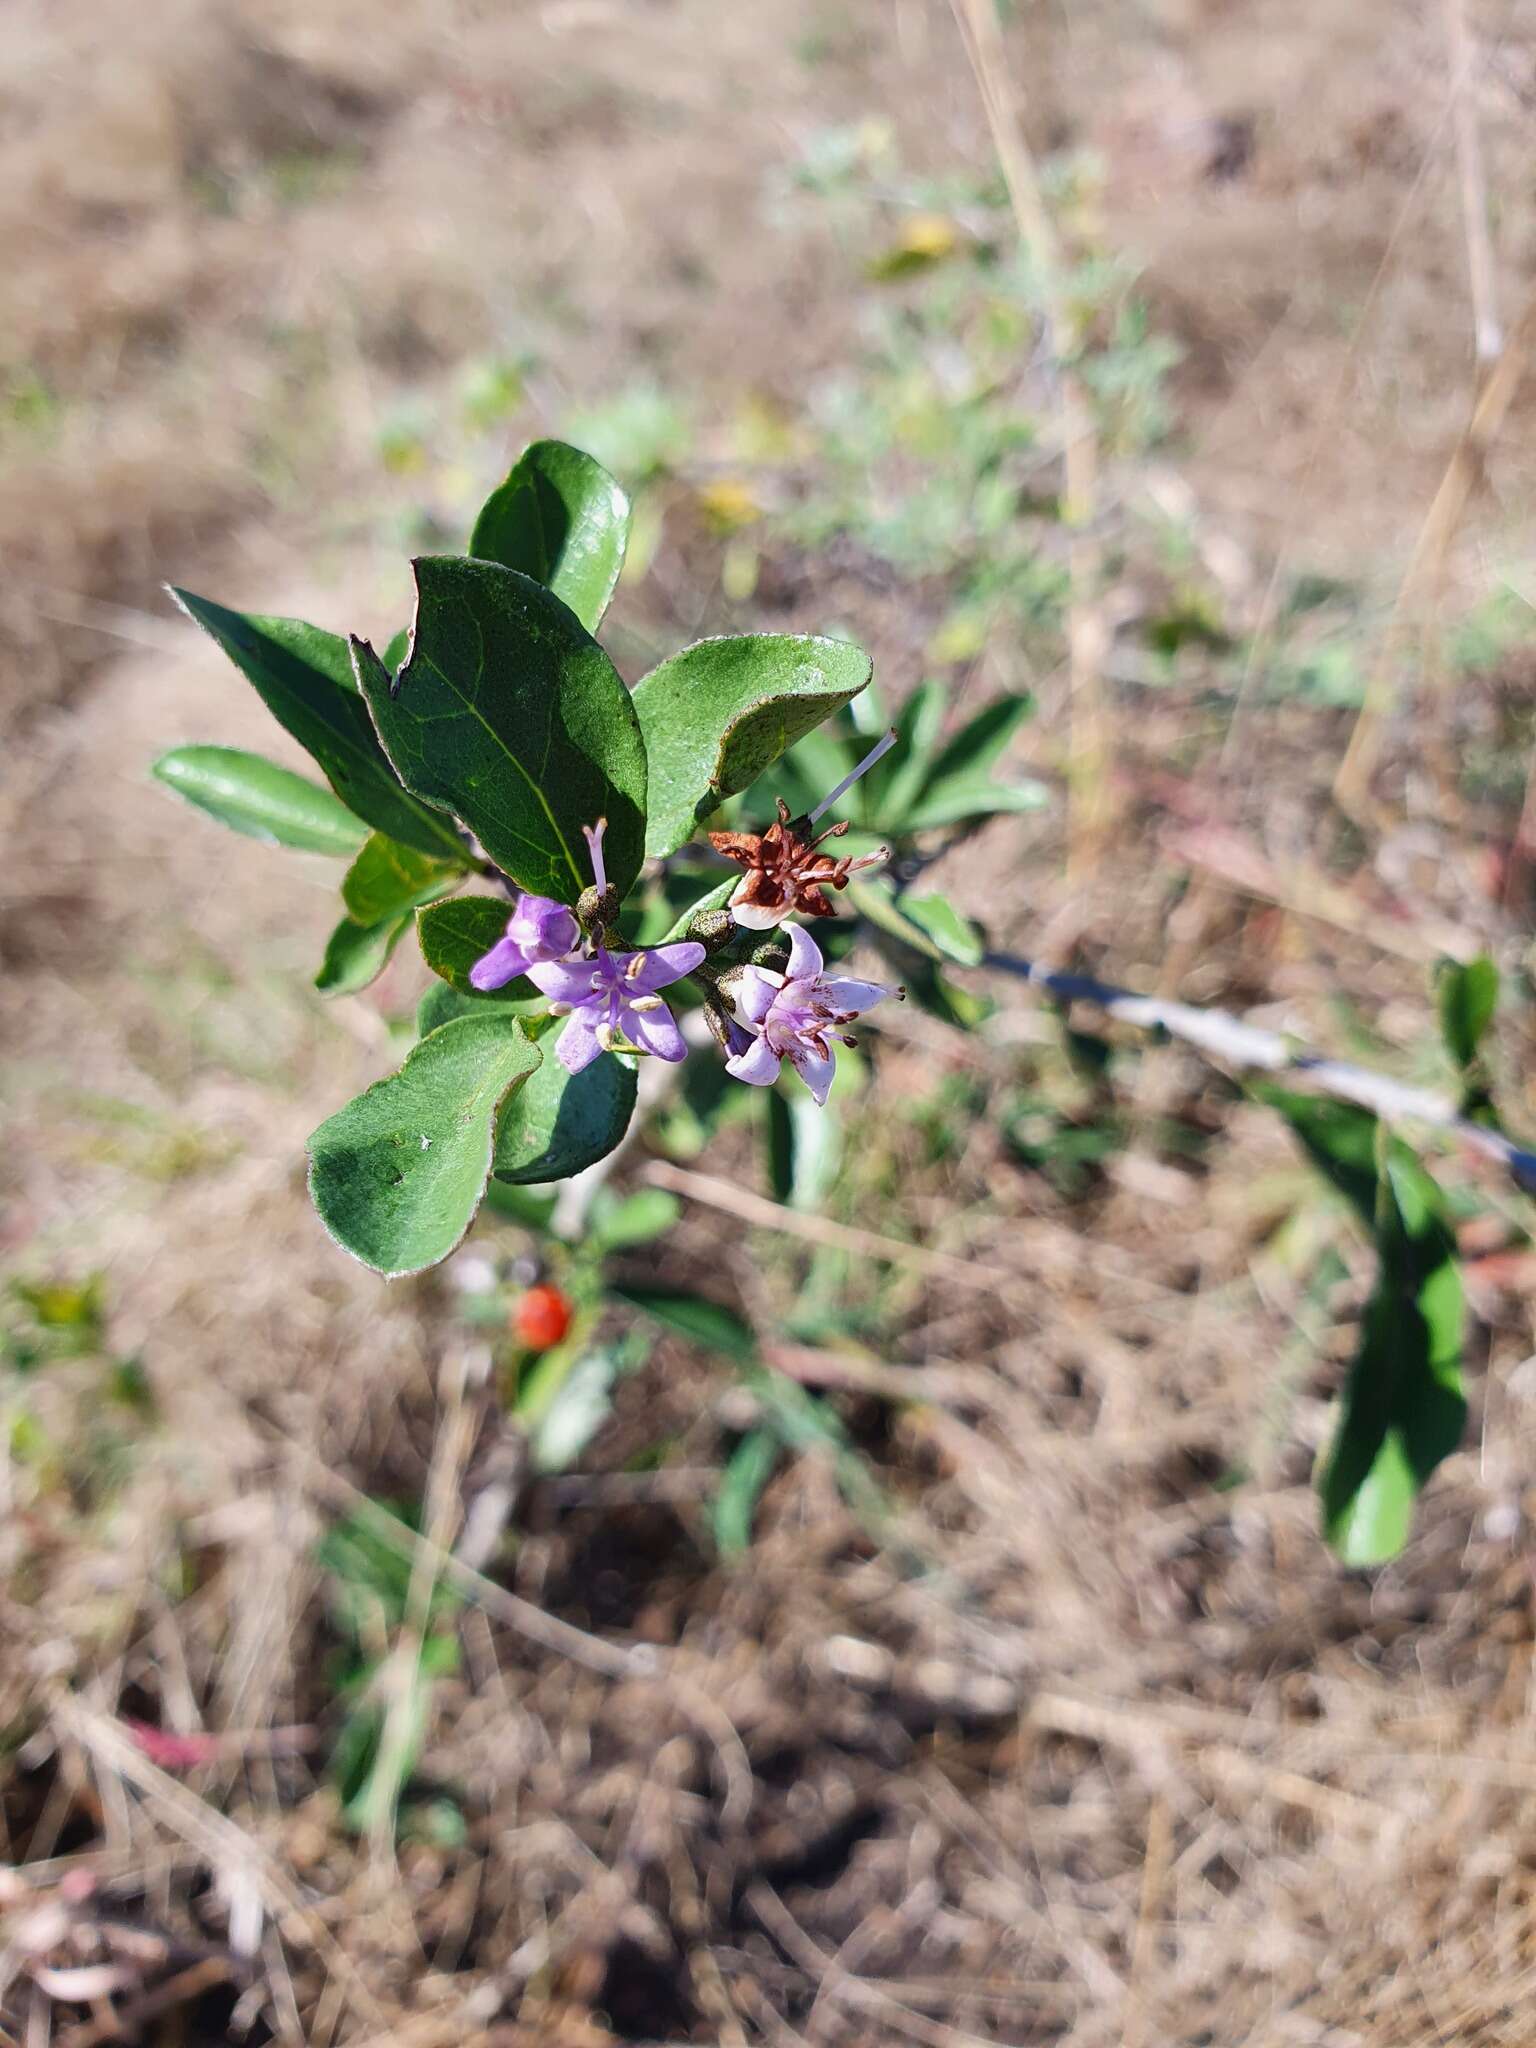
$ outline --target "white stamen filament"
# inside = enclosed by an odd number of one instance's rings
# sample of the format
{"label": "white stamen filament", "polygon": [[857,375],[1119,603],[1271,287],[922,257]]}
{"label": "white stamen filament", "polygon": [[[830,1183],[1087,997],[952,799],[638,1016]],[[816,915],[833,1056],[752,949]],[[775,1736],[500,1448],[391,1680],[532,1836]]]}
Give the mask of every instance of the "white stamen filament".
{"label": "white stamen filament", "polygon": [[813,825],[896,743],[897,733],[893,727],[877,743],[874,747],[856,766],[808,815],[808,823]]}

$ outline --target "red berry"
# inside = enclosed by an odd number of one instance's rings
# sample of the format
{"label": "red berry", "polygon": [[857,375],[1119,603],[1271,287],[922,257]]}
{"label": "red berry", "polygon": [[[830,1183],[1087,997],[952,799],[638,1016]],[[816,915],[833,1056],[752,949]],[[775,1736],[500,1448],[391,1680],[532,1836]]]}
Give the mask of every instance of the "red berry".
{"label": "red berry", "polygon": [[525,1346],[533,1350],[547,1350],[558,1344],[566,1334],[572,1318],[571,1301],[557,1288],[550,1285],[537,1285],[521,1296],[512,1311],[512,1329]]}

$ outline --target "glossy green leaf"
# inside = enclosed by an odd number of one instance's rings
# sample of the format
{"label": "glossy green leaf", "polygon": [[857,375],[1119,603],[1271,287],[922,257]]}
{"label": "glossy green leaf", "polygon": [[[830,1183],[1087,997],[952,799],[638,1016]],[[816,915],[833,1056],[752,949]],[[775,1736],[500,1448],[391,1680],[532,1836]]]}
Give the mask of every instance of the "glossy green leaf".
{"label": "glossy green leaf", "polygon": [[344,856],[356,852],[367,827],[326,789],[255,753],[220,746],[194,745],[171,750],[155,762],[152,773],[176,793],[224,825],[247,836],[301,850]]}
{"label": "glossy green leaf", "polygon": [[1496,1012],[1499,992],[1499,972],[1493,960],[1485,955],[1464,964],[1446,960],[1439,965],[1436,990],[1442,1037],[1450,1058],[1463,1071],[1473,1066],[1478,1057],[1481,1042]]}
{"label": "glossy green leaf", "polygon": [[441,1260],[460,1242],[478,1206],[491,1168],[496,1119],[507,1097],[540,1069],[540,1052],[514,1020],[500,1014],[467,1016],[446,1024],[416,1045],[397,1074],[377,1083],[320,1126],[310,1140],[310,1191],[326,1229],[343,1249],[388,1277],[418,1271]]}
{"label": "glossy green leaf", "polygon": [[538,1000],[538,992],[526,976],[519,976],[495,992],[476,991],[468,977],[473,966],[503,937],[513,907],[506,898],[463,894],[448,901],[421,909],[418,916],[418,933],[424,959],[434,973],[462,994],[475,996],[485,1001],[501,1003]]}
{"label": "glossy green leaf", "polygon": [[769,1189],[774,1199],[787,1204],[793,1191],[795,1175],[795,1133],[788,1099],[776,1086],[762,1092],[763,1144]]}
{"label": "glossy green leaf", "polygon": [[469,545],[468,554],[517,570],[549,588],[573,612],[589,632],[595,633],[618,581],[628,540],[630,501],[613,477],[590,456],[564,443],[550,440],[530,445],[479,513]]}
{"label": "glossy green leaf", "polygon": [[1454,1242],[1439,1188],[1404,1144],[1389,1141],[1380,1174],[1375,1233],[1382,1268],[1363,1319],[1359,1350],[1343,1392],[1336,1435],[1318,1479],[1326,1538],[1347,1565],[1358,1567],[1380,1564],[1398,1553],[1410,1531],[1415,1500],[1437,1465],[1456,1448],[1464,1432],[1467,1410],[1461,1382],[1464,1301]]}
{"label": "glossy green leaf", "polygon": [[1048,805],[1051,792],[1043,785],[1032,782],[1001,784],[982,779],[956,778],[946,780],[918,797],[902,821],[902,830],[914,832],[980,822],[992,816],[1029,814]]}
{"label": "glossy green leaf", "polygon": [[370,985],[382,972],[402,936],[409,929],[412,919],[409,909],[366,924],[345,916],[332,931],[314,985],[320,993],[330,996],[357,994]]}
{"label": "glossy green leaf", "polygon": [[278,722],[314,757],[339,797],[360,819],[397,841],[425,852],[455,857],[463,845],[449,821],[403,789],[378,740],[366,706],[357,692],[347,641],[301,621],[236,612],[184,591],[170,593],[248,678]]}
{"label": "glossy green leaf", "polygon": [[879,930],[929,960],[973,966],[981,963],[985,950],[979,934],[945,899],[935,894],[915,899],[897,895],[887,876],[880,875],[850,880],[846,893],[851,906]]}
{"label": "glossy green leaf", "polygon": [[872,669],[869,657],[852,644],[826,638],[756,635],[703,640],[653,669],[635,688],[634,701],[651,766],[651,810],[646,839],[646,853],[659,857],[672,853],[724,799],[748,787],[792,745],[866,686]]}
{"label": "glossy green leaf", "polygon": [[742,1437],[721,1475],[712,1513],[712,1532],[720,1556],[731,1560],[748,1552],[758,1505],[783,1451],[778,1431],[761,1424]]}
{"label": "glossy green leaf", "polygon": [[731,1309],[706,1298],[672,1288],[615,1282],[609,1290],[657,1321],[706,1348],[715,1350],[740,1363],[749,1363],[757,1357],[756,1339],[749,1325]]}
{"label": "glossy green leaf", "polygon": [[638,1083],[633,1064],[606,1052],[577,1075],[570,1075],[558,1057],[553,1036],[544,1044],[545,1059],[537,1073],[510,1099],[500,1121],[494,1158],[495,1178],[506,1182],[541,1183],[567,1178],[607,1155],[624,1135],[634,1111]]}
{"label": "glossy green leaf", "polygon": [[423,1038],[443,1024],[461,1016],[499,1013],[529,1019],[531,1036],[535,1033],[537,1021],[542,1020],[547,1010],[547,999],[536,992],[525,1000],[504,1000],[504,992],[485,993],[461,991],[442,981],[434,981],[422,996],[417,1009],[417,1033]]}
{"label": "glossy green leaf", "polygon": [[611,1252],[654,1241],[673,1227],[681,1214],[681,1205],[676,1197],[658,1188],[642,1188],[620,1199],[607,1187],[600,1189],[588,1212],[587,1239],[600,1252]]}
{"label": "glossy green leaf", "polygon": [[524,889],[573,904],[593,877],[581,827],[608,819],[604,853],[608,877],[622,896],[633,883],[645,851],[646,756],[633,704],[607,656],[564,605],[532,579],[497,564],[454,557],[429,557],[415,562],[418,598],[410,659],[393,680],[365,642],[352,642],[359,680],[387,752],[409,790],[459,817],[497,864]]}

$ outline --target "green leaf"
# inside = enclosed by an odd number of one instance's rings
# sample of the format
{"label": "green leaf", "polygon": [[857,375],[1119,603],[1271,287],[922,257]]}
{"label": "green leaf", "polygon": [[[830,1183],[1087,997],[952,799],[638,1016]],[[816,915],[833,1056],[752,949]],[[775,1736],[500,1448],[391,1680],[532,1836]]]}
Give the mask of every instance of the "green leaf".
{"label": "green leaf", "polygon": [[614,1282],[609,1291],[657,1321],[701,1345],[720,1352],[739,1363],[749,1363],[757,1357],[756,1339],[749,1325],[731,1309],[700,1296],[670,1288]]}
{"label": "green leaf", "polygon": [[782,1453],[779,1432],[761,1424],[743,1436],[722,1473],[713,1507],[712,1526],[715,1544],[722,1557],[729,1559],[741,1556],[749,1550],[757,1507]]}
{"label": "green leaf", "polygon": [[1249,1081],[1249,1093],[1277,1110],[1289,1124],[1313,1162],[1349,1204],[1367,1231],[1374,1234],[1378,1199],[1377,1120],[1373,1113],[1357,1106],[1292,1091],[1260,1078]]}
{"label": "green leaf", "polygon": [[407,910],[367,924],[345,916],[331,933],[314,985],[320,993],[331,996],[359,993],[371,984],[383,970],[400,939],[411,924],[411,912]]}
{"label": "green leaf", "polygon": [[974,966],[982,961],[985,950],[979,933],[942,897],[934,895],[916,899],[898,897],[887,876],[851,880],[846,889],[851,906],[879,930],[928,960]]}
{"label": "green leaf", "polygon": [[355,852],[368,829],[331,792],[254,753],[219,746],[193,745],[172,750],[155,762],[152,773],[172,790],[231,829],[266,842],[325,854],[345,856]]}
{"label": "green leaf", "polygon": [[278,722],[314,757],[343,803],[368,824],[416,850],[453,857],[463,848],[449,821],[405,791],[381,747],[366,706],[357,692],[347,641],[299,620],[238,613],[179,589],[170,592],[187,614],[213,638],[256,689]]}
{"label": "green leaf", "polygon": [[920,897],[905,895],[900,898],[900,908],[909,922],[917,926],[932,942],[945,958],[965,966],[980,966],[985,956],[985,948],[980,932],[943,897],[936,893]]}
{"label": "green leaf", "polygon": [[472,968],[504,935],[513,908],[506,898],[465,895],[419,910],[417,922],[423,958],[434,973],[462,994],[481,996],[488,1001],[503,1002],[535,998],[539,991],[522,975],[495,991],[475,991],[469,977]]}
{"label": "green leaf", "polygon": [[365,642],[352,641],[358,678],[390,758],[414,794],[459,816],[493,860],[525,890],[573,904],[593,877],[581,827],[608,819],[604,851],[608,877],[622,896],[633,883],[645,851],[646,754],[633,704],[607,656],[564,605],[532,579],[497,564],[454,557],[426,557],[415,562],[418,598],[410,658],[393,681]]}
{"label": "green leaf", "polygon": [[608,1154],[626,1132],[638,1097],[635,1065],[606,1052],[577,1075],[570,1076],[551,1044],[539,1070],[509,1101],[499,1124],[493,1168],[498,1181],[539,1184],[570,1177]]}
{"label": "green leaf", "polygon": [[1026,694],[1006,694],[994,699],[952,736],[933,761],[922,788],[925,796],[935,794],[951,782],[972,783],[986,780],[1016,730],[1034,714],[1034,699]]}
{"label": "green leaf", "polygon": [[1360,1346],[1344,1391],[1335,1439],[1318,1478],[1326,1539],[1348,1566],[1379,1565],[1399,1552],[1409,1533],[1415,1499],[1437,1465],[1459,1445],[1468,1412],[1461,1382],[1463,1291],[1441,1190],[1405,1145],[1390,1140],[1381,1167],[1375,1228],[1382,1269],[1363,1319]]}
{"label": "green leaf", "polygon": [[452,885],[465,869],[466,859],[446,860],[427,855],[375,833],[370,836],[342,881],[342,896],[350,917],[359,924],[373,924],[417,907]]}
{"label": "green leaf", "polygon": [[628,498],[612,476],[590,456],[560,441],[546,440],[530,445],[479,513],[469,545],[468,554],[517,570],[550,589],[578,618],[589,633],[595,633],[620,576],[628,535],[630,512]]}
{"label": "green leaf", "polygon": [[497,1113],[510,1092],[524,1084],[540,1067],[540,1053],[512,1018],[488,1015],[464,1017],[444,1025],[415,1047],[398,1073],[376,1084],[320,1126],[310,1140],[310,1189],[316,1208],[337,1244],[389,1278],[420,1270],[446,1257],[463,1238],[481,1198],[490,1171]]}
{"label": "green leaf", "polygon": [[636,687],[634,701],[651,766],[652,807],[646,837],[646,853],[659,857],[672,853],[724,799],[746,788],[792,745],[866,686],[872,673],[869,656],[849,643],[820,637],[754,635],[703,640],[653,669]]}
{"label": "green leaf", "polygon": [[1050,790],[1038,783],[997,784],[983,779],[953,778],[920,796],[902,821],[902,831],[913,832],[982,821],[994,815],[1031,813],[1045,807],[1050,801]]}
{"label": "green leaf", "polygon": [[789,1101],[776,1086],[763,1091],[762,1101],[764,1117],[764,1147],[770,1192],[779,1203],[788,1203],[793,1191],[795,1176],[795,1134]]}
{"label": "green leaf", "polygon": [[464,992],[436,980],[426,990],[417,1006],[417,1036],[423,1038],[443,1024],[462,1016],[493,1014],[541,1019],[547,1008],[547,998],[536,992],[529,1000],[504,1001],[504,990],[486,994]]}
{"label": "green leaf", "polygon": [[854,801],[860,817],[882,830],[894,832],[901,828],[907,812],[929,774],[929,753],[936,741],[949,697],[945,685],[930,679],[919,684],[905,702],[895,723],[896,743],[855,787]]}
{"label": "green leaf", "polygon": [[1436,989],[1442,1037],[1451,1060],[1464,1072],[1476,1063],[1481,1042],[1494,1016],[1498,1001],[1500,976],[1495,962],[1485,954],[1464,965],[1445,959],[1438,968]]}
{"label": "green leaf", "polygon": [[621,1199],[614,1196],[610,1188],[602,1188],[592,1203],[588,1220],[588,1242],[600,1251],[606,1253],[653,1241],[673,1227],[681,1213],[681,1204],[675,1196],[657,1188],[643,1188]]}
{"label": "green leaf", "polygon": [[604,1347],[579,1358],[563,1376],[549,1401],[530,1428],[530,1450],[533,1467],[539,1474],[553,1474],[569,1470],[611,1414],[613,1390],[622,1368],[614,1350]]}

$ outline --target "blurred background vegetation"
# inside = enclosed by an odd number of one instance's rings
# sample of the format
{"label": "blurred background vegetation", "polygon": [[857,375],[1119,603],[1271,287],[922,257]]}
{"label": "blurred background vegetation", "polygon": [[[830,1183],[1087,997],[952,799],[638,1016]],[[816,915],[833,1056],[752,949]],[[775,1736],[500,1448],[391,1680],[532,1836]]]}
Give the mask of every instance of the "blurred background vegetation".
{"label": "blurred background vegetation", "polygon": [[[529,2044],[1516,2041],[1532,1936],[1529,1207],[1458,1160],[1439,1162],[1468,1292],[1471,1426],[1389,1569],[1352,1575],[1323,1548],[1310,1480],[1374,1274],[1349,1212],[1230,1077],[965,966],[966,936],[1261,1020],[1411,1081],[1452,1086],[1432,981],[1440,957],[1495,956],[1505,998],[1486,1057],[1511,1126],[1531,1131],[1533,415],[1526,387],[1536,7],[1173,1],[1000,9],[1005,58],[1062,262],[1051,276],[1021,243],[961,34],[942,0],[772,0],[725,10],[698,0],[138,0],[11,0],[0,105],[0,512],[5,1120],[0,1425],[0,1863],[0,2022],[15,2039]],[[261,706],[158,593],[163,578],[387,641],[408,605],[407,553],[453,546],[520,445],[549,432],[588,447],[635,493],[636,530],[608,641],[626,676],[708,631],[835,630],[862,641],[906,742],[852,814],[858,831],[901,836],[903,903],[863,906],[919,995],[844,1062],[828,1116],[690,1061],[604,1184],[569,1200],[511,1188],[441,1273],[384,1287],[329,1246],[304,1200],[303,1138],[408,1042],[424,977],[404,956],[362,997],[315,994],[330,872],[190,821],[148,779],[157,752],[209,734],[272,749]],[[826,789],[862,737],[845,719],[740,807]],[[1091,502],[1064,519],[1062,339],[1094,453]],[[44,1988],[48,1969],[111,1962],[111,2009]],[[1086,649],[1104,720],[1089,749],[1072,713]],[[931,888],[961,914],[932,959],[919,906]],[[982,713],[994,743],[918,782]]]}

